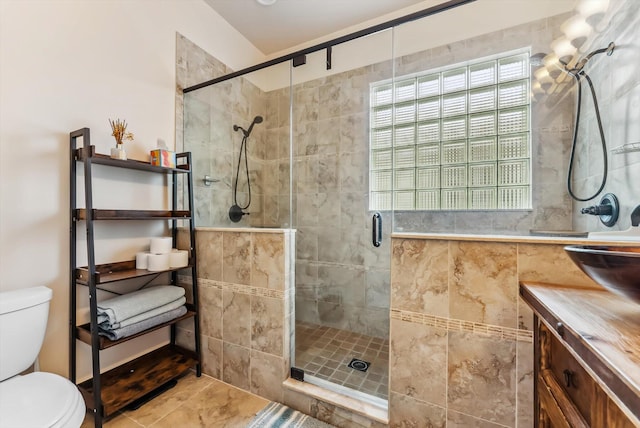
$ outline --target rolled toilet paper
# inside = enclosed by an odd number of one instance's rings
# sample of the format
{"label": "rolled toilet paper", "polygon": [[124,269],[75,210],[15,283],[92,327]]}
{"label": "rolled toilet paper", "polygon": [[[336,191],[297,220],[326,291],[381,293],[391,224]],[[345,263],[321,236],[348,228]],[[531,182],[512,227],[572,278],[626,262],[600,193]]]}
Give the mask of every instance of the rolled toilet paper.
{"label": "rolled toilet paper", "polygon": [[169,269],[169,254],[149,254],[147,257],[148,265],[147,269],[150,271],[163,271]]}
{"label": "rolled toilet paper", "polygon": [[145,252],[140,252],[136,253],[136,269],[147,269],[148,267],[148,255],[151,253],[147,251],[143,251]]}
{"label": "rolled toilet paper", "polygon": [[155,254],[169,254],[172,249],[172,237],[159,237],[157,238],[151,238],[150,245],[150,253]]}
{"label": "rolled toilet paper", "polygon": [[169,256],[169,260],[170,268],[178,268],[182,267],[187,266],[189,262],[188,259],[188,251],[182,250],[173,249]]}

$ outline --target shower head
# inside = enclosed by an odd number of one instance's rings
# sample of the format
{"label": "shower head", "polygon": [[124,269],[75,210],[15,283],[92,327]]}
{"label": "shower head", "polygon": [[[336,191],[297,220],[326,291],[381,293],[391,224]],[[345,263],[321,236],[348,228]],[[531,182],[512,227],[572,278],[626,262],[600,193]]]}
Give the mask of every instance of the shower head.
{"label": "shower head", "polygon": [[263,117],[261,116],[256,116],[250,126],[246,133],[246,136],[247,138],[252,131],[254,125],[257,124],[262,123],[263,121]]}
{"label": "shower head", "polygon": [[252,131],[254,124],[258,124],[263,122],[263,117],[261,116],[256,116],[252,122],[247,130],[237,125],[233,125],[233,130],[236,131],[240,130],[242,131],[245,138],[248,138]]}

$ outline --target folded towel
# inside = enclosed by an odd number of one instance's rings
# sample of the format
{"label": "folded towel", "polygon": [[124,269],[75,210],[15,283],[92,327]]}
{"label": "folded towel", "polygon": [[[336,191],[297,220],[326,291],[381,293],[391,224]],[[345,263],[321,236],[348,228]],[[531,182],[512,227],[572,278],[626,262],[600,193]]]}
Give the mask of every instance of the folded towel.
{"label": "folded towel", "polygon": [[106,330],[99,328],[98,334],[104,336],[111,340],[115,340],[130,336],[158,325],[170,321],[183,315],[188,311],[184,305],[180,307],[133,324],[121,328]]}
{"label": "folded towel", "polygon": [[185,291],[182,287],[166,285],[145,288],[137,291],[102,301],[97,304],[98,314],[98,324],[107,321],[111,324],[119,323],[127,319],[140,314],[174,301],[185,295]]}
{"label": "folded towel", "polygon": [[115,329],[125,327],[145,320],[178,308],[186,303],[186,297],[182,297],[174,301],[131,317],[119,322],[112,323],[108,321],[106,321],[99,323],[99,327],[105,330]]}

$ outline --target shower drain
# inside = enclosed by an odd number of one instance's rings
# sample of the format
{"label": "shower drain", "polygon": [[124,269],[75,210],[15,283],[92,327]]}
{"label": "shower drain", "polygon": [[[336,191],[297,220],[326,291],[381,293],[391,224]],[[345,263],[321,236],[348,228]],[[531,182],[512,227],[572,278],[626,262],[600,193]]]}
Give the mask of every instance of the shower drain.
{"label": "shower drain", "polygon": [[366,372],[369,367],[370,363],[359,359],[354,359],[350,360],[352,361],[347,366],[351,368],[362,372]]}

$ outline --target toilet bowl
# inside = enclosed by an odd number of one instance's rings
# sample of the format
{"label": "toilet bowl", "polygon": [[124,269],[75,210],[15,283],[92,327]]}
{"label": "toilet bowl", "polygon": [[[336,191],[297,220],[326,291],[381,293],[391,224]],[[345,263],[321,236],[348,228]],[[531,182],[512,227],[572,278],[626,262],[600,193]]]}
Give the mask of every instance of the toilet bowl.
{"label": "toilet bowl", "polygon": [[65,378],[56,374],[43,372],[35,372],[23,375],[21,373],[32,365],[38,354],[45,334],[49,304],[52,294],[51,290],[45,287],[34,287],[14,291],[0,292],[0,428],[66,428],[81,427],[85,414],[85,403],[76,385]]}
{"label": "toilet bowl", "polygon": [[46,427],[58,428],[79,427],[82,423],[86,412],[84,400],[76,386],[65,378],[55,374],[42,372],[35,372],[24,376],[16,376],[0,383],[0,427],[14,428],[23,427],[27,428]]}

